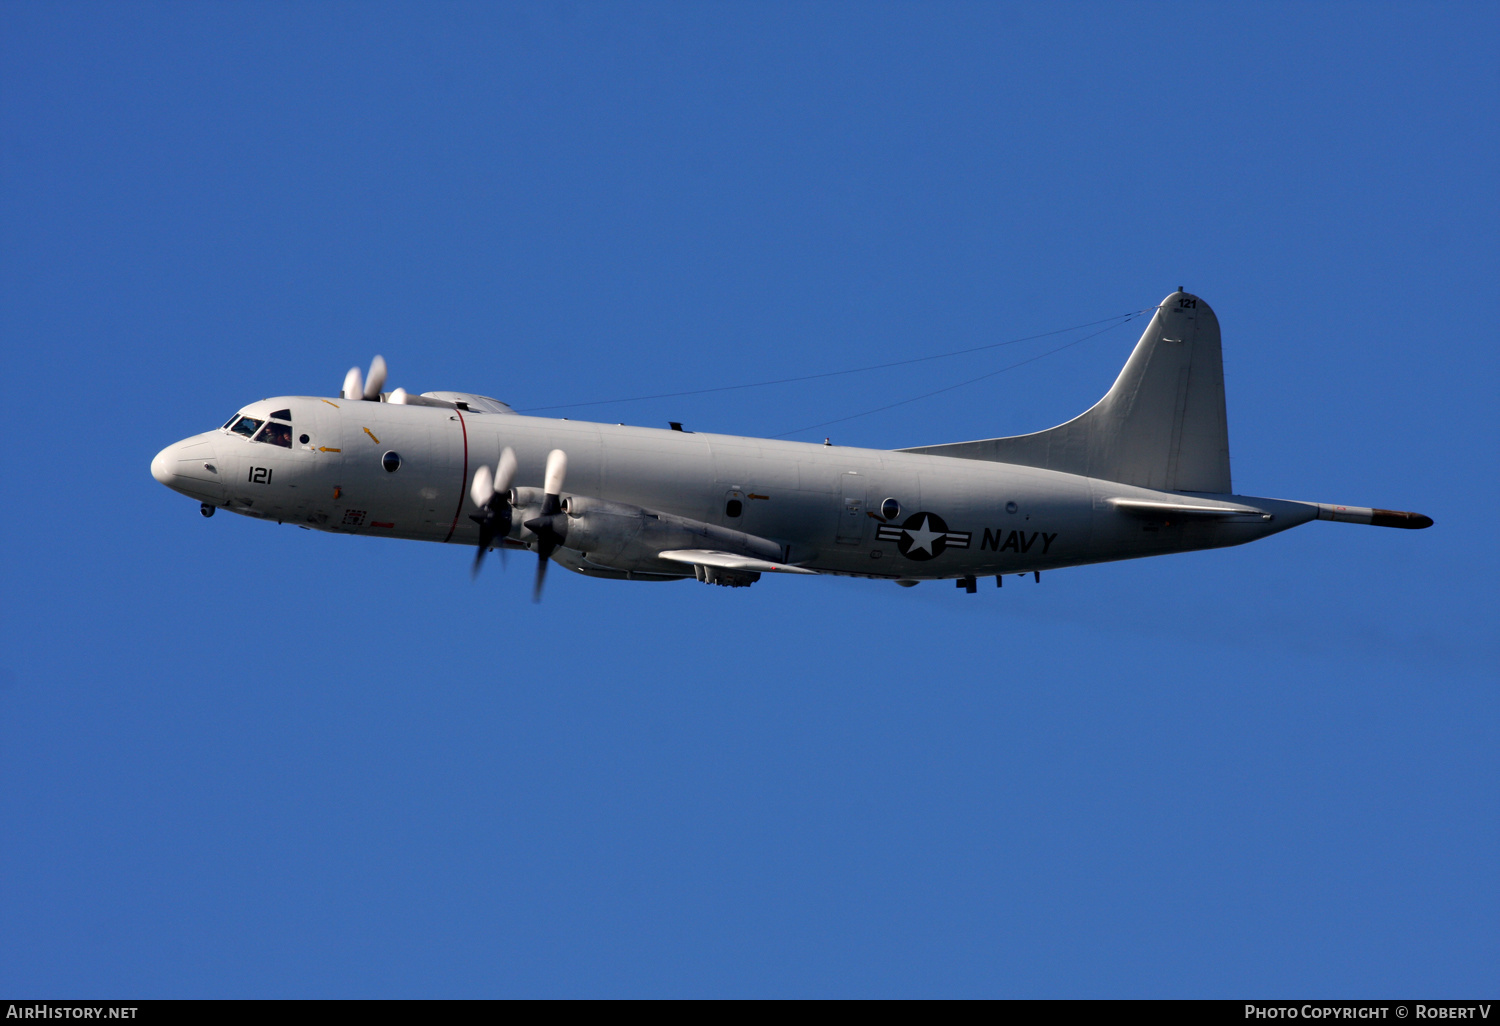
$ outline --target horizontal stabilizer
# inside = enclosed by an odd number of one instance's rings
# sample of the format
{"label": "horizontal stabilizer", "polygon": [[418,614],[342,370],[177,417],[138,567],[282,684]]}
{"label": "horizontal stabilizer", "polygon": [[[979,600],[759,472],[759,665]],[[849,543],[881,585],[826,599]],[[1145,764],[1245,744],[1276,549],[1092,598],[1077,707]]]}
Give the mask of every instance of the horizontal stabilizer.
{"label": "horizontal stabilizer", "polygon": [[1227,504],[1213,505],[1121,498],[1112,498],[1105,501],[1122,513],[1154,519],[1166,517],[1201,519],[1231,519],[1249,516],[1269,521],[1273,515],[1267,511],[1253,507]]}
{"label": "horizontal stabilizer", "polygon": [[1317,519],[1407,529],[1422,529],[1432,526],[1434,522],[1431,518],[1419,513],[1316,503]]}
{"label": "horizontal stabilizer", "polygon": [[722,551],[699,549],[684,549],[658,552],[658,558],[666,561],[748,572],[770,572],[815,575],[816,571]]}

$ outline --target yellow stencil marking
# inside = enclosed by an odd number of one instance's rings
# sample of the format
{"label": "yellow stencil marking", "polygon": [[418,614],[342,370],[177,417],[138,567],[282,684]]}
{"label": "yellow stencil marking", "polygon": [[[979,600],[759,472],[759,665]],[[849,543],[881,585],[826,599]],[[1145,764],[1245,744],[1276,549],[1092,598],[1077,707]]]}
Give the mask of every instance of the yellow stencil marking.
{"label": "yellow stencil marking", "polygon": [[326,399],[320,400],[333,407],[338,408],[338,404],[332,402]]}
{"label": "yellow stencil marking", "polygon": [[319,451],[324,452],[333,452],[337,453],[341,452],[341,448],[320,447]]}
{"label": "yellow stencil marking", "polygon": [[753,493],[749,493],[748,498],[756,500],[768,500],[770,497],[767,495],[761,495]]}
{"label": "yellow stencil marking", "polygon": [[372,433],[368,427],[362,428],[366,434],[378,445],[380,442],[378,438]]}

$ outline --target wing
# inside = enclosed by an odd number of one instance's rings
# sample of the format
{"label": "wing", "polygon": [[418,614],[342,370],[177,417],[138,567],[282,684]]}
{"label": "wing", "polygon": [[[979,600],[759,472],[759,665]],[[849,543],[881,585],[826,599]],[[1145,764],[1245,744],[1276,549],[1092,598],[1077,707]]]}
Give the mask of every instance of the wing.
{"label": "wing", "polygon": [[684,549],[658,552],[658,558],[666,561],[747,572],[770,572],[815,575],[816,571],[722,551],[702,549]]}

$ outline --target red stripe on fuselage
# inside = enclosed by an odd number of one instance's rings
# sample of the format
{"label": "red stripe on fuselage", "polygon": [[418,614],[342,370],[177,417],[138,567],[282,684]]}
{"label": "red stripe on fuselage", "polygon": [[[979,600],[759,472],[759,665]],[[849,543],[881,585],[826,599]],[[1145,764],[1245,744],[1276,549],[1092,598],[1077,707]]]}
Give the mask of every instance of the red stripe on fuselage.
{"label": "red stripe on fuselage", "polygon": [[458,503],[450,529],[444,540],[445,543],[451,540],[456,528],[462,509],[468,476],[468,450],[466,424],[462,411],[455,409],[461,426],[463,441],[463,469],[460,482]]}

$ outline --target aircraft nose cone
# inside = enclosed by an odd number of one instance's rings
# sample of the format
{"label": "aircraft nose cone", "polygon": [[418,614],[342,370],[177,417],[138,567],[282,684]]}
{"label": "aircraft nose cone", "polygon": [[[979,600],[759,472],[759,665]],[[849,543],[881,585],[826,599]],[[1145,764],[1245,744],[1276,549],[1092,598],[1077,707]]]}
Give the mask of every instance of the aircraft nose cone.
{"label": "aircraft nose cone", "polygon": [[151,474],[160,483],[178,492],[203,501],[216,502],[221,498],[224,487],[214,442],[208,436],[196,436],[167,446],[152,459]]}
{"label": "aircraft nose cone", "polygon": [[171,488],[176,480],[173,467],[177,459],[174,451],[178,448],[175,444],[164,449],[155,456],[151,463],[151,474],[160,483]]}

